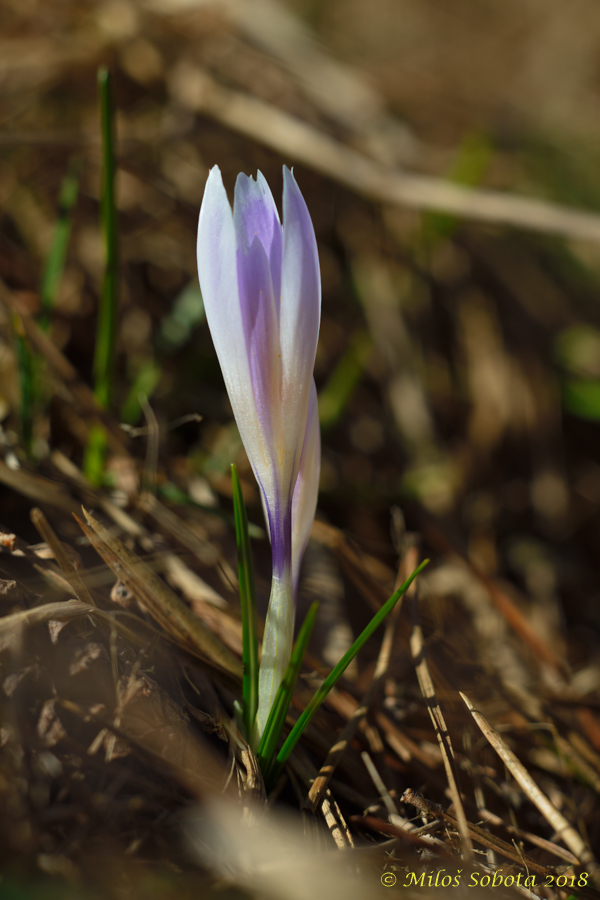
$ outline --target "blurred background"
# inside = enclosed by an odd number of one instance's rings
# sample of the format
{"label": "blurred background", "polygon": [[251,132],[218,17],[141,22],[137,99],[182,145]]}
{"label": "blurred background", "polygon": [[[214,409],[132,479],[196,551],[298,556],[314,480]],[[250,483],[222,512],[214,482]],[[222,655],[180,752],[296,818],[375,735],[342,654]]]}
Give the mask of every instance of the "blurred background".
{"label": "blurred background", "polygon": [[[101,486],[116,505],[140,518],[139,486],[154,484],[159,498],[220,553],[194,559],[207,599],[216,590],[235,605],[234,580],[223,579],[223,558],[235,565],[230,523],[230,462],[240,467],[256,541],[260,601],[267,601],[270,566],[257,491],[237,433],[204,317],[194,261],[197,218],[209,167],[219,164],[231,197],[237,173],[263,171],[279,204],[283,164],[292,166],[315,224],[322,270],[323,318],[315,372],[324,447],[318,521],[305,561],[302,603],[317,595],[324,601],[320,648],[326,663],[334,662],[361,626],[393,586],[400,552],[414,540],[435,561],[423,582],[426,636],[441,695],[491,673],[504,687],[555,699],[570,723],[584,734],[598,792],[600,584],[600,16],[594,0],[345,0],[0,0],[0,517],[6,530],[34,543],[28,507],[40,502],[65,542],[81,542],[68,502],[31,473],[75,486],[98,420],[89,396],[105,253],[100,222],[101,149],[96,70],[103,64],[112,72],[117,138],[117,192],[120,270],[115,368],[105,420],[112,429]],[[414,682],[414,740],[435,741]],[[589,793],[585,802],[591,843],[600,841]],[[529,760],[555,775],[558,763],[541,753]],[[351,676],[370,676],[369,651]]]}
{"label": "blurred background", "polygon": [[[106,63],[113,73],[118,143],[118,195],[121,267],[117,362],[111,410],[119,422],[140,425],[139,392],[146,392],[161,426],[160,477],[204,503],[218,503],[232,457],[244,462],[202,311],[195,270],[195,227],[208,167],[218,163],[231,192],[237,172],[263,171],[279,199],[282,162],[293,166],[316,225],[323,277],[323,319],[316,371],[324,442],[321,514],[391,565],[390,508],[404,508],[410,529],[422,532],[432,516],[453,545],[489,574],[508,577],[572,627],[585,654],[599,625],[597,575],[600,486],[600,244],[564,224],[562,237],[534,229],[512,227],[510,206],[499,221],[478,222],[477,194],[468,217],[445,215],[444,188],[450,182],[597,211],[600,203],[600,21],[593,0],[574,0],[567,12],[560,2],[392,0],[277,3],[273,0],[13,3],[3,0],[0,63],[0,275],[28,315],[40,316],[40,289],[59,224],[67,229],[66,256],[52,290],[52,337],[86,383],[91,383],[95,320],[104,257],[99,221],[100,155],[96,69]],[[87,435],[85,423],[59,390],[32,411],[28,454],[42,461],[53,447],[80,464]],[[5,442],[22,447],[21,394],[13,323],[4,314],[0,403]],[[428,176],[424,201],[392,202],[398,178],[411,189],[412,177]],[[114,485],[131,494],[136,477],[114,453],[108,461]],[[166,424],[192,412],[204,417],[166,432]],[[133,455],[144,456],[143,439],[131,441]],[[61,192],[73,194],[61,216]]]}

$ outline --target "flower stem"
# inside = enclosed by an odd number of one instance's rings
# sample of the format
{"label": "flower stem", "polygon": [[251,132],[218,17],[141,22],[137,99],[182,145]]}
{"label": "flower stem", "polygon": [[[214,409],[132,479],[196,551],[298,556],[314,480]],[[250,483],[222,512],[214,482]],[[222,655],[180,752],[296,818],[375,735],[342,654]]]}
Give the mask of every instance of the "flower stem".
{"label": "flower stem", "polygon": [[258,704],[258,642],[254,576],[246,511],[240,482],[236,466],[232,463],[231,468],[236,537],[238,553],[238,572],[242,618],[243,648],[243,700],[244,722],[248,739],[252,735]]}
{"label": "flower stem", "polygon": [[269,605],[265,623],[259,679],[259,703],[252,743],[257,746],[261,738],[272,706],[291,657],[293,630],[293,601],[290,560],[284,567],[282,572],[273,576]]}
{"label": "flower stem", "polygon": [[287,760],[306,727],[327,695],[364,644],[393,608],[396,603],[405,592],[413,581],[429,562],[426,558],[409,577],[392,595],[380,609],[318,689],[299,718],[282,747],[277,757],[270,774],[270,780],[271,784],[275,782],[284,764]]}

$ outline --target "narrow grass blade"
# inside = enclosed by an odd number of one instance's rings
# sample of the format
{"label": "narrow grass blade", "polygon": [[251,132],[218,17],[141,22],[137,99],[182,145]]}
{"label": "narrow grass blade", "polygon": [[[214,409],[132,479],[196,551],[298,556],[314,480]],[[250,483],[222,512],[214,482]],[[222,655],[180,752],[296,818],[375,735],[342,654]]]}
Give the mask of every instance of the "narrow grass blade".
{"label": "narrow grass blade", "polygon": [[97,398],[105,408],[109,405],[111,395],[118,299],[118,236],[115,191],[116,161],[115,154],[114,109],[112,97],[112,85],[109,71],[103,67],[98,71],[98,82],[101,117],[102,163],[101,222],[105,249],[105,269],[99,308],[97,336],[94,363],[95,391]]}
{"label": "narrow grass blade", "polygon": [[94,486],[106,485],[104,461],[107,444],[107,437],[106,432],[102,425],[95,424],[90,427],[88,441],[84,454],[82,467],[87,480]]}
{"label": "narrow grass blade", "polygon": [[149,400],[152,396],[160,380],[162,373],[162,368],[150,357],[149,359],[143,362],[129,391],[121,411],[121,421],[128,424],[134,425],[139,419],[142,412],[142,407],[140,401],[140,395],[144,395]]}
{"label": "narrow grass blade", "polygon": [[[94,355],[94,393],[100,405],[105,409],[110,405],[117,325],[119,266],[118,250],[117,213],[115,197],[115,176],[116,172],[114,118],[111,77],[108,69],[102,67],[98,72],[98,90],[100,105],[102,148],[102,183],[100,213],[105,252],[104,275],[98,310],[98,323],[96,335],[96,349]],[[85,474],[92,484],[101,484],[104,476],[104,459],[107,444],[105,431],[99,426],[93,429],[85,454],[84,463]]]}
{"label": "narrow grass blade", "polygon": [[264,778],[267,778],[286,717],[307,646],[311,636],[319,606],[318,602],[313,602],[303,622],[293,649],[291,658],[267,720],[257,753],[260,767]]}
{"label": "narrow grass blade", "polygon": [[236,466],[232,464],[231,468],[235,525],[238,556],[238,571],[243,631],[243,691],[244,715],[247,737],[251,738],[258,705],[258,677],[259,673],[258,650],[258,634],[254,576],[246,510],[239,478]]}
{"label": "narrow grass blade", "polygon": [[379,610],[319,688],[296,723],[278,754],[271,778],[271,783],[275,780],[310,721],[329,692],[340,678],[347,667],[384,619],[391,611],[399,599],[429,562],[426,558]]}
{"label": "narrow grass blade", "polygon": [[49,315],[55,304],[64,268],[71,231],[72,223],[72,212],[78,196],[80,160],[71,163],[62,183],[59,198],[59,206],[57,222],[51,247],[42,278],[40,289],[42,309],[40,324],[43,329],[47,330],[49,322]]}
{"label": "narrow grass blade", "polygon": [[410,646],[421,691],[431,718],[441,752],[462,844],[462,856],[465,862],[471,864],[473,860],[473,848],[466,816],[462,802],[453,748],[449,732],[438,700],[425,653],[422,630],[418,620],[418,599],[415,593],[412,599],[415,620],[410,640]]}
{"label": "narrow grass blade", "polygon": [[[110,403],[112,388],[118,302],[118,236],[115,191],[116,160],[115,155],[114,114],[110,73],[103,67],[98,70],[98,83],[101,120],[102,164],[101,221],[105,250],[105,268],[99,306],[96,341],[93,370],[95,396],[101,406],[106,409]],[[107,443],[105,433],[99,427],[91,437],[85,454],[84,465],[85,474],[93,484],[101,484],[103,477],[105,452]]]}
{"label": "narrow grass blade", "polygon": [[353,393],[373,350],[373,340],[366,331],[360,330],[352,336],[346,350],[328,381],[320,393],[318,403],[320,424],[324,428],[334,425],[338,421]]}

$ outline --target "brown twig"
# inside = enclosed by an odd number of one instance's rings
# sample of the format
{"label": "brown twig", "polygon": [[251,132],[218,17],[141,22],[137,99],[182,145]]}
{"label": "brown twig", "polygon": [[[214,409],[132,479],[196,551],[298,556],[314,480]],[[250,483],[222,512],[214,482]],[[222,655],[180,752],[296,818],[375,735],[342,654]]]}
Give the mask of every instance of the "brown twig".
{"label": "brown twig", "polygon": [[189,63],[184,63],[176,71],[171,81],[171,88],[178,101],[197,112],[207,115],[229,128],[294,160],[368,198],[383,203],[439,212],[486,222],[596,241],[600,241],[600,218],[595,214],[551,204],[547,202],[489,190],[469,188],[438,178],[403,172],[384,166],[299,119],[255,97],[224,87],[201,69]]}
{"label": "brown twig", "polygon": [[76,517],[78,523],[97,551],[119,579],[162,626],[170,636],[191,652],[204,654],[215,663],[237,677],[241,677],[241,663],[189,609],[146,564],[97,521],[90,512],[83,510],[88,524]]}
{"label": "brown twig", "polygon": [[[535,872],[545,876],[552,871],[549,867],[542,866],[534,860],[517,851],[514,847],[476,825],[467,821],[466,824],[469,832],[470,838],[486,848],[494,850],[518,865],[525,866]],[[403,793],[402,801],[413,806],[428,816],[441,819],[453,828],[458,829],[458,823],[457,816],[443,809],[441,805],[428,800],[418,793],[408,789]]]}
{"label": "brown twig", "polygon": [[442,858],[456,860],[457,856],[441,841],[432,839],[428,836],[418,835],[398,825],[390,823],[373,815],[351,816],[351,822],[393,837],[395,837],[416,847],[433,851]]}

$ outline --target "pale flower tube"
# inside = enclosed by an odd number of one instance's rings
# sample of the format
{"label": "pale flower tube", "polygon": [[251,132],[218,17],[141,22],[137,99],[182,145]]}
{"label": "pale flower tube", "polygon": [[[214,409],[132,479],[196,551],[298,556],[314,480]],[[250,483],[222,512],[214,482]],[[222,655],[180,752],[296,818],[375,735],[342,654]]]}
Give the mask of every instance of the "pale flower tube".
{"label": "pale flower tube", "polygon": [[200,213],[197,248],[199,277],[207,319],[240,435],[261,491],[271,541],[273,567],[271,591],[263,641],[255,741],[261,734],[291,653],[294,618],[294,595],[301,560],[315,512],[320,460],[320,444],[313,373],[320,318],[320,273],[315,235],[308,210],[291,171],[283,167],[283,228],[267,182],[259,171],[256,181],[240,173],[236,182],[233,213],[217,166],[210,171]]}

